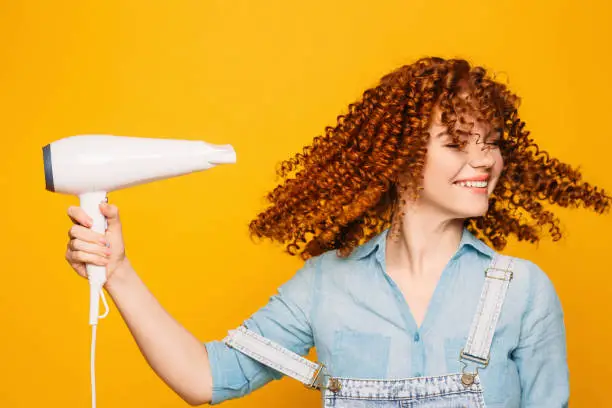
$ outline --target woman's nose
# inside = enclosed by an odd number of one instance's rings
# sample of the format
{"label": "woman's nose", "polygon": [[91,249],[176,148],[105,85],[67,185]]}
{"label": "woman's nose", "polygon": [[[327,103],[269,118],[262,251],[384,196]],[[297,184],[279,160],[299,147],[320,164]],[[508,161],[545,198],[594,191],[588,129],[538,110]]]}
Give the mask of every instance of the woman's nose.
{"label": "woman's nose", "polygon": [[493,154],[492,154],[490,146],[486,144],[473,144],[469,149],[469,163],[472,167],[477,168],[485,167],[488,168],[492,167],[495,163],[495,159]]}

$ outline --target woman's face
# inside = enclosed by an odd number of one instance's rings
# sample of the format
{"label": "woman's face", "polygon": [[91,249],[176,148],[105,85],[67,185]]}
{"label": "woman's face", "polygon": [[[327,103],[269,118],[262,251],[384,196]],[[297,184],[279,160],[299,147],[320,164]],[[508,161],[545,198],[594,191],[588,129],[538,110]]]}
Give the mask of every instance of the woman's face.
{"label": "woman's face", "polygon": [[475,121],[472,128],[461,139],[463,145],[454,143],[445,126],[441,124],[439,112],[436,112],[429,130],[430,137],[424,170],[423,188],[419,201],[419,205],[426,205],[446,218],[457,219],[482,216],[488,211],[488,198],[493,191],[498,180],[503,167],[503,159],[498,145],[501,134],[488,124]]}

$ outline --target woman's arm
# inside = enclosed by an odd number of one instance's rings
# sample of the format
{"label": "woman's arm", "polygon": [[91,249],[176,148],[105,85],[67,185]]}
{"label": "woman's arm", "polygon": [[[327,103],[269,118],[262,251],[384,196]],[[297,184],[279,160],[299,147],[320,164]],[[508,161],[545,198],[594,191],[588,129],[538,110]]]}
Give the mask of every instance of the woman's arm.
{"label": "woman's arm", "polygon": [[566,337],[563,311],[558,297],[551,281],[541,269],[531,262],[529,266],[530,278],[530,301],[521,323],[521,333],[519,343],[512,356],[518,367],[522,394],[521,399],[521,407],[556,408],[567,407],[569,402],[569,376],[567,362]]}
{"label": "woman's arm", "polygon": [[[194,405],[217,402],[245,395],[281,375],[218,341],[203,344],[184,328],[165,311],[135,272],[125,254],[121,224],[117,207],[103,203],[100,210],[107,217],[108,227],[105,234],[97,233],[90,229],[92,220],[78,207],[70,207],[68,212],[75,225],[70,230],[66,259],[80,276],[87,278],[86,263],[107,267],[107,281],[105,286],[125,321],[144,357],[159,377],[189,404]],[[309,315],[313,285],[314,268],[305,266],[288,282],[283,285],[269,302],[244,323],[249,328],[301,354],[306,354],[313,344]]]}
{"label": "woman's arm", "polygon": [[72,267],[80,276],[87,278],[86,265],[87,263],[106,267],[107,280],[105,287],[113,299],[144,356],[156,373],[179,395],[191,405],[198,405],[210,402],[212,397],[212,385],[211,370],[206,348],[165,311],[142,282],[126,257],[119,211],[116,206],[103,203],[99,209],[107,219],[108,227],[104,234],[91,230],[92,220],[80,207],[71,206],[67,211],[74,224],[70,229],[66,259]]}
{"label": "woman's arm", "polygon": [[[247,328],[265,337],[302,356],[306,355],[314,344],[313,334],[311,324],[311,311],[315,289],[315,277],[318,272],[315,258],[311,258],[292,278],[281,286],[265,305],[242,323]],[[282,374],[229,347],[221,341],[213,341],[205,343],[211,364],[213,382],[212,405],[231,399],[242,397],[263,386],[273,380],[282,378]]]}
{"label": "woman's arm", "polygon": [[182,398],[192,406],[208,403],[212,400],[212,374],[205,346],[166,312],[135,272],[129,262],[125,262],[120,273],[115,273],[106,285],[107,289],[146,360],[159,377]]}
{"label": "woman's arm", "polygon": [[[187,402],[192,405],[215,403],[244,396],[272,381],[283,377],[280,373],[229,347],[220,341],[213,341],[202,344],[167,313],[149,291],[128,263],[125,270],[113,275],[106,287],[127,325],[147,362],[162,380]],[[310,302],[315,270],[308,262],[295,276],[279,288],[277,293],[267,303],[243,323],[248,328],[284,346],[301,355],[307,354],[313,344],[309,315]]]}

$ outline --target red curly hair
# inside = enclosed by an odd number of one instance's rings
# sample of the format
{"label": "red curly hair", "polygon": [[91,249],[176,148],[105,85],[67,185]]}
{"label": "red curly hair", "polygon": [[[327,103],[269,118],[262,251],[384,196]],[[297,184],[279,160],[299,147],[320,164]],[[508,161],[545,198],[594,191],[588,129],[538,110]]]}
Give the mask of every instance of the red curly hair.
{"label": "red curly hair", "polygon": [[519,98],[504,85],[492,79],[483,67],[472,67],[466,60],[431,57],[402,67],[383,77],[377,86],[364,92],[361,100],[349,105],[347,113],[338,117],[336,127],[326,127],[325,135],[315,137],[313,143],[291,158],[282,162],[277,172],[284,181],[266,196],[271,205],[257,216],[249,225],[251,236],[270,239],[285,244],[288,253],[307,259],[330,250],[337,250],[340,256],[347,256],[356,247],[389,227],[398,228],[405,193],[414,198],[419,195],[429,136],[429,130],[434,108],[440,109],[442,122],[457,139],[468,115],[485,121],[498,129],[501,135],[500,148],[505,165],[490,201],[489,209],[485,216],[465,220],[467,228],[478,237],[489,242],[497,251],[505,248],[509,234],[532,243],[539,241],[544,226],[554,241],[561,238],[558,218],[542,204],[546,202],[564,207],[584,207],[602,213],[609,209],[611,198],[603,191],[583,181],[578,170],[551,157],[534,143],[518,113]]}

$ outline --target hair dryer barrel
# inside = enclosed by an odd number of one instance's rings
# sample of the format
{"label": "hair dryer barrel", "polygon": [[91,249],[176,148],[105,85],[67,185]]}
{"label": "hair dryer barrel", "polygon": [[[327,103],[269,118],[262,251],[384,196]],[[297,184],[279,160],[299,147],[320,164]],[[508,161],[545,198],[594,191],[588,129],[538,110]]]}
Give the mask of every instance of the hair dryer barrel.
{"label": "hair dryer barrel", "polygon": [[46,186],[47,190],[61,193],[79,195],[87,192],[100,191],[108,192],[136,185],[204,170],[211,168],[217,165],[236,162],[236,153],[231,145],[214,145],[203,141],[147,138],[105,135],[84,135],[68,137],[54,142],[44,147],[43,152]]}

